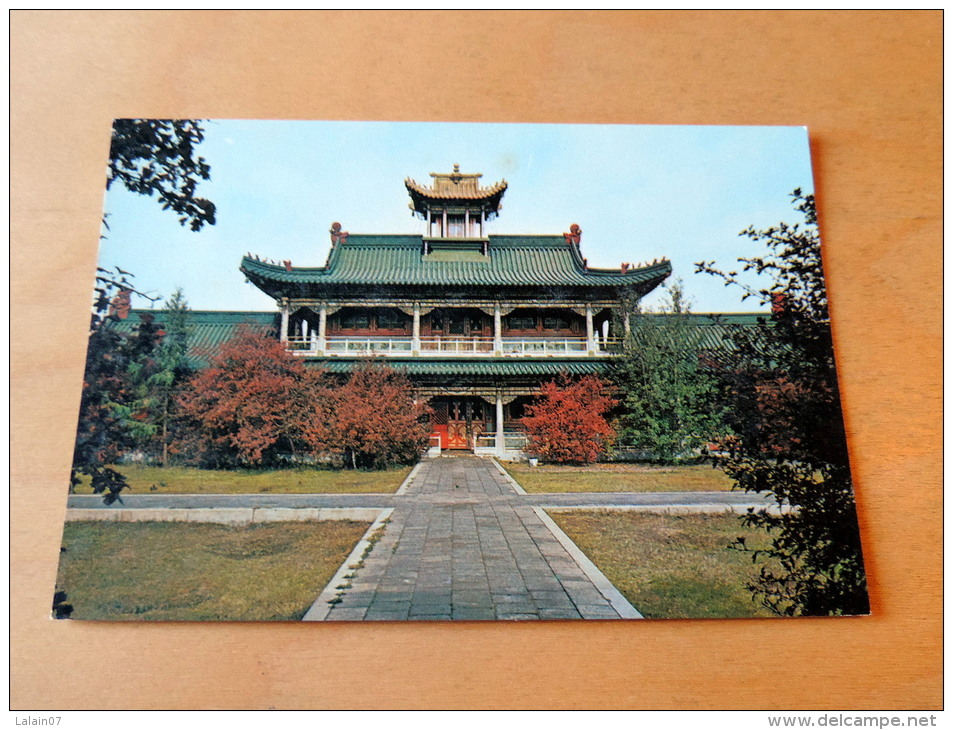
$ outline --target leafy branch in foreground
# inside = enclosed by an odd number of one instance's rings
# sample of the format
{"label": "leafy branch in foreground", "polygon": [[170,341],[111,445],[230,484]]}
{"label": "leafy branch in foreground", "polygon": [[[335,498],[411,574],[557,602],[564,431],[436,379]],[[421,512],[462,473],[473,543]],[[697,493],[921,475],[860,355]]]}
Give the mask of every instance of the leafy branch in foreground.
{"label": "leafy branch in foreground", "polygon": [[204,130],[200,122],[194,120],[131,119],[116,119],[113,128],[107,177],[107,190],[118,181],[131,192],[158,198],[163,209],[173,211],[182,225],[188,225],[192,231],[199,231],[205,224],[214,225],[216,208],[210,200],[195,196],[199,181],[210,179],[210,167],[204,158],[196,154],[196,148],[204,139]]}
{"label": "leafy branch in foreground", "polygon": [[[163,456],[166,455],[169,391],[184,359],[183,348],[172,342],[164,350],[164,362],[157,365],[155,355],[163,334],[150,314],[140,317],[140,325],[133,334],[123,333],[110,324],[128,317],[133,295],[155,302],[159,299],[139,291],[132,283],[132,274],[117,267],[113,271],[99,266],[96,273],[88,350],[70,485],[71,490],[79,483],[79,473],[89,476],[94,493],[103,494],[107,505],[119,500],[119,494],[127,485],[121,474],[110,467],[131,448],[154,436],[156,426],[150,416],[150,388],[164,390],[162,425]],[[196,147],[204,140],[204,127],[196,120],[118,119],[114,121],[108,162],[106,189],[118,182],[133,193],[159,198],[162,208],[177,213],[179,222],[194,231],[215,223],[215,204],[195,194],[200,180],[210,180],[210,168],[205,159],[196,154]]]}
{"label": "leafy branch in foreground", "polygon": [[741,260],[743,271],[769,275],[772,284],[758,290],[739,282],[738,272],[722,272],[711,262],[696,263],[697,271],[714,275],[744,290],[743,299],[754,297],[771,307],[770,326],[762,327],[756,338],[738,328],[732,335],[732,346],[721,353],[716,369],[727,398],[728,426],[734,435],[724,439],[715,461],[744,491],[771,495],[781,513],[751,510],[742,520],[749,526],[764,528],[773,536],[770,548],[753,551],[741,537],[732,547],[752,553],[752,560],[761,563],[759,575],[750,589],[770,610],[783,615],[865,614],[870,610],[835,365],[814,198],[795,189],[792,198],[804,221],[794,224],[783,223],[761,230],[749,228],[740,234],[766,245],[767,255]]}

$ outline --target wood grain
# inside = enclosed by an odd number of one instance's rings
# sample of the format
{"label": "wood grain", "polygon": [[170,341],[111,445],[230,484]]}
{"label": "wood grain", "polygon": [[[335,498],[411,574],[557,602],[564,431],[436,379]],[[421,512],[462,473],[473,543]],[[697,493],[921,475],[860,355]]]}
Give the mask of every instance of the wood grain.
{"label": "wood grain", "polygon": [[[941,12],[189,12],[14,11],[11,16],[12,130],[12,706],[17,709],[298,708],[936,709],[941,706],[941,100],[942,18]],[[94,270],[110,121],[120,116],[696,124],[804,124],[810,128],[836,340],[873,598],[873,617],[852,619],[457,625],[105,625],[49,620],[84,353],[89,281]]]}

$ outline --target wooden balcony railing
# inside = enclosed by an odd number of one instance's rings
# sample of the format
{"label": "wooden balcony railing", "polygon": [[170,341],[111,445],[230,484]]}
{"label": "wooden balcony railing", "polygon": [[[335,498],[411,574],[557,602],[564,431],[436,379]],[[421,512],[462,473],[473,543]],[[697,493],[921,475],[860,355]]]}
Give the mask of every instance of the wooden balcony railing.
{"label": "wooden balcony railing", "polygon": [[587,349],[587,343],[585,339],[551,339],[547,338],[517,339],[503,338],[503,354],[534,355],[543,355],[562,354],[585,353]]}
{"label": "wooden balcony railing", "polygon": [[326,340],[325,351],[330,354],[339,353],[396,354],[408,354],[412,352],[412,341],[408,338],[345,338],[331,337]]}
{"label": "wooden balcony railing", "polygon": [[[525,448],[526,444],[526,438],[525,434],[518,432],[503,432],[505,450],[521,450]],[[493,433],[482,433],[474,437],[474,446],[477,448],[496,448],[496,435]]]}
{"label": "wooden balcony railing", "polygon": [[420,337],[420,354],[424,355],[433,353],[470,355],[478,353],[487,353],[492,354],[494,350],[494,341],[492,337]]}
{"label": "wooden balcony railing", "polygon": [[327,337],[321,348],[319,339],[296,336],[287,338],[286,347],[291,353],[307,356],[321,355],[332,356],[364,355],[438,357],[527,357],[609,355],[621,351],[621,338],[598,338],[590,349],[585,338],[516,338],[504,337],[501,342],[502,350],[498,352],[494,339],[486,337],[420,337],[419,348],[415,353],[413,337]]}

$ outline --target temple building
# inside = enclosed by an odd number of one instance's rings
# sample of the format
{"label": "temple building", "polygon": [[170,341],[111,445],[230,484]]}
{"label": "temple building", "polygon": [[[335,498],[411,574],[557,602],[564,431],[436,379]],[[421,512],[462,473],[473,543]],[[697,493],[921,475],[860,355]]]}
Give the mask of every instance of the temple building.
{"label": "temple building", "polygon": [[664,259],[640,266],[623,265],[614,269],[590,268],[582,252],[582,230],[573,223],[567,232],[554,235],[498,235],[488,233],[488,222],[498,217],[507,182],[481,186],[481,175],[462,173],[456,164],[451,173],[432,173],[429,187],[406,179],[411,211],[425,222],[425,234],[378,235],[347,233],[338,222],[331,225],[331,249],[324,267],[303,268],[246,256],[239,267],[248,280],[276,301],[278,333],[290,353],[340,374],[371,358],[404,371],[434,411],[431,453],[463,449],[504,458],[517,458],[524,443],[516,424],[539,385],[561,373],[576,375],[603,372],[619,350],[628,320],[623,312],[669,277],[672,265]]}

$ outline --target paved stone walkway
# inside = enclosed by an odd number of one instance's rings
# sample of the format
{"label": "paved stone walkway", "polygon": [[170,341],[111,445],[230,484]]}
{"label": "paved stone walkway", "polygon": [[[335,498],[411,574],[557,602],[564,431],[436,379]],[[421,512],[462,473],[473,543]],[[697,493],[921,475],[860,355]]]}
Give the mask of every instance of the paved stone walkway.
{"label": "paved stone walkway", "polygon": [[491,461],[474,457],[455,457],[425,461],[391,515],[382,536],[325,618],[329,620],[568,619],[573,618],[612,619],[639,614],[615,608],[530,505],[520,505],[511,498],[517,493]]}
{"label": "paved stone walkway", "polygon": [[123,505],[104,506],[100,495],[71,495],[67,503],[73,519],[186,519],[241,522],[268,518],[290,519],[276,513],[334,512],[339,519],[355,512],[379,514],[389,511],[388,520],[377,527],[371,551],[362,558],[366,542],[358,546],[309,611],[306,620],[402,620],[599,619],[638,618],[639,614],[548,517],[543,509],[600,508],[658,511],[738,511],[770,505],[763,497],[735,492],[525,494],[508,479],[492,460],[466,456],[422,461],[399,494],[331,495],[278,494],[218,495],[123,495]]}
{"label": "paved stone walkway", "polygon": [[[398,506],[405,500],[405,496],[390,494],[206,494],[197,495],[122,493],[122,504],[105,506],[101,495],[69,495],[68,508],[73,509],[110,511],[121,508],[138,509],[313,508],[345,509],[350,508],[372,508],[381,509]],[[749,506],[768,507],[773,503],[761,495],[732,491],[721,492],[595,493],[551,493],[521,494],[512,491],[494,498],[516,506],[606,508],[644,508],[658,509],[697,508],[708,511],[732,508],[744,510]]]}

